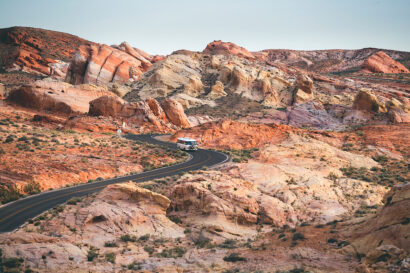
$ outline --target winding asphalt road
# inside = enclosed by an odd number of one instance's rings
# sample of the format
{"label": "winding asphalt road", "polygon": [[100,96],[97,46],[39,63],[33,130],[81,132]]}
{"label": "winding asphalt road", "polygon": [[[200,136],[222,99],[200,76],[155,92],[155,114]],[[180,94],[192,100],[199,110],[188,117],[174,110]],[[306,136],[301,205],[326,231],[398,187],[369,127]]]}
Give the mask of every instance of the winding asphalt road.
{"label": "winding asphalt road", "polygon": [[[78,197],[90,194],[99,191],[108,185],[132,180],[136,182],[141,182],[173,175],[183,172],[201,169],[203,167],[209,167],[226,161],[229,157],[222,153],[214,151],[202,149],[198,149],[198,151],[188,152],[191,156],[190,159],[182,163],[137,174],[114,178],[80,185],[46,192],[24,198],[4,205],[0,207],[0,233],[9,232],[14,230],[19,227],[29,219],[34,217],[45,211],[65,202],[73,197]],[[129,139],[142,141],[157,145],[164,146],[175,150],[177,146],[173,143],[159,141],[148,135],[126,135],[125,137]]]}

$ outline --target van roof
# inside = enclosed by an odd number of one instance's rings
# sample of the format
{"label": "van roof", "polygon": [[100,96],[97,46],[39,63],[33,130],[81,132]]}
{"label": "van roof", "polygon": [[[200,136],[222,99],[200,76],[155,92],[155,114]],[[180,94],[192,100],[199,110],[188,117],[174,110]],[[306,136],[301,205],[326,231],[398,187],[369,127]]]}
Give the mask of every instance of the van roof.
{"label": "van roof", "polygon": [[194,139],[189,138],[181,137],[183,138],[178,138],[178,140],[185,141],[197,141]]}

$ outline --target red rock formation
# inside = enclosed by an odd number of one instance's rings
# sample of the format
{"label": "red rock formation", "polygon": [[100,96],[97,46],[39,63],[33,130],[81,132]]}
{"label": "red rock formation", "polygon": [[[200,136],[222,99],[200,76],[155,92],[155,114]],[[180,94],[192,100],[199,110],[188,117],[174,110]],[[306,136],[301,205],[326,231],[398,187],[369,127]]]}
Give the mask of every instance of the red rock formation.
{"label": "red rock formation", "polygon": [[353,105],[353,109],[369,112],[379,112],[383,111],[383,105],[381,105],[378,99],[375,94],[371,91],[367,89],[362,89],[356,94],[355,99]]}
{"label": "red rock formation", "polygon": [[410,73],[408,69],[405,66],[398,62],[394,60],[385,53],[382,51],[380,51],[372,55],[364,62],[363,66],[363,70],[364,72],[385,73]]}
{"label": "red rock formation", "polygon": [[158,101],[152,98],[147,98],[147,100],[146,101],[153,112],[158,118],[165,120],[167,120],[166,114],[165,113],[158,102]]}
{"label": "red rock formation", "polygon": [[179,127],[186,128],[191,127],[191,126],[184,112],[183,106],[177,101],[172,99],[167,98],[163,101],[162,106],[166,115],[170,121],[174,124]]}
{"label": "red rock formation", "polygon": [[294,103],[299,103],[307,101],[312,99],[313,97],[314,86],[313,82],[308,76],[301,73],[297,75],[297,85],[294,94]]}
{"label": "red rock formation", "polygon": [[80,87],[73,86],[69,84],[60,82],[38,81],[36,83],[12,90],[7,98],[7,100],[27,108],[67,114],[80,113],[88,113],[89,102],[101,96],[115,96],[111,92],[101,89],[88,89],[84,86]]}
{"label": "red rock formation", "polygon": [[119,47],[111,47],[106,45],[100,44],[85,45],[80,47],[73,59],[68,70],[66,81],[74,84],[85,83],[91,83],[96,84],[113,82],[124,83],[130,80],[132,81],[140,78],[141,74],[148,70],[152,62],[161,60],[161,56],[152,56],[138,49],[134,48],[124,41]]}
{"label": "red rock formation", "polygon": [[90,102],[89,113],[90,115],[97,116],[104,116],[119,117],[122,112],[123,107],[126,102],[120,98],[118,97],[103,96]]}
{"label": "red rock formation", "polygon": [[179,132],[172,136],[171,140],[175,142],[178,137],[191,137],[198,140],[199,144],[206,144],[206,147],[221,149],[247,149],[256,147],[260,148],[263,144],[270,143],[278,143],[284,140],[288,136],[288,132],[292,130],[290,127],[283,125],[277,125],[253,124],[238,122],[230,120],[223,120],[215,122],[210,122],[193,128],[189,130],[184,130]]}
{"label": "red rock formation", "polygon": [[36,74],[47,75],[53,74],[50,66],[58,60],[65,62],[70,60],[80,45],[92,43],[76,36],[65,33],[26,27],[13,27],[0,30],[0,66],[4,66],[7,71],[23,71]]}
{"label": "red rock formation", "polygon": [[256,58],[248,50],[233,43],[227,42],[223,42],[219,40],[218,41],[214,41],[208,44],[207,46],[203,51],[204,53],[219,54],[225,55],[228,54],[233,55],[251,60],[253,60]]}
{"label": "red rock formation", "polygon": [[153,125],[155,130],[164,131],[174,130],[182,127],[184,128],[190,126],[182,107],[179,103],[173,100],[165,104],[165,111],[155,99],[150,98],[145,101],[138,101],[129,103],[117,97],[104,96],[90,102],[90,106],[89,115],[96,116],[103,116],[112,117],[124,121],[128,124],[133,124],[138,126]]}

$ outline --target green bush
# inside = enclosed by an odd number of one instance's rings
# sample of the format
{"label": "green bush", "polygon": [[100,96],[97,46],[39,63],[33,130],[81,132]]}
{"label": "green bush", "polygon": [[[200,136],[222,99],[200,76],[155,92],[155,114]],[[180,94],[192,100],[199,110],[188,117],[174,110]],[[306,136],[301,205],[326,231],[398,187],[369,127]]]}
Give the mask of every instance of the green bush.
{"label": "green bush", "polygon": [[168,218],[173,222],[177,224],[182,224],[182,221],[178,216],[174,215],[169,215]]}
{"label": "green bush", "polygon": [[181,257],[186,253],[186,249],[181,247],[174,247],[176,248],[169,249],[165,249],[160,253],[158,255],[159,257],[170,258],[176,258]]}
{"label": "green bush", "polygon": [[153,255],[151,254],[155,251],[154,250],[153,248],[148,246],[144,246],[144,251],[145,251],[151,255]]}
{"label": "green bush", "polygon": [[121,241],[126,242],[136,242],[137,240],[135,236],[131,236],[128,234],[124,234],[126,235],[122,235],[120,238]]}
{"label": "green bush", "polygon": [[87,255],[87,260],[89,261],[93,261],[94,259],[94,258],[98,257],[98,249],[97,249],[93,247],[91,247],[88,252]]}
{"label": "green bush", "polygon": [[219,247],[228,249],[232,249],[237,248],[236,243],[236,241],[232,239],[228,239],[223,242],[223,243],[219,245]]}
{"label": "green bush", "polygon": [[2,259],[2,263],[5,267],[10,268],[16,268],[20,266],[24,261],[22,258],[18,258],[14,257],[12,258],[4,258]]}
{"label": "green bush", "polygon": [[34,181],[29,183],[28,183],[23,187],[23,191],[28,194],[31,195],[39,193],[43,190],[42,189],[39,183]]}
{"label": "green bush", "polygon": [[196,246],[200,248],[203,248],[207,246],[211,241],[210,239],[201,234],[198,237],[193,240],[195,245]]}
{"label": "green bush", "polygon": [[116,247],[119,245],[114,241],[106,241],[104,244],[105,247]]}
{"label": "green bush", "polygon": [[0,202],[3,204],[19,199],[22,195],[20,191],[15,187],[15,185],[4,184],[0,184]]}
{"label": "green bush", "polygon": [[246,258],[239,256],[239,253],[232,253],[229,255],[224,257],[223,260],[229,262],[235,262],[242,261],[246,261]]}
{"label": "green bush", "polygon": [[144,242],[149,240],[150,236],[149,234],[145,234],[145,235],[139,237],[138,241],[140,241]]}
{"label": "green bush", "polygon": [[111,263],[115,264],[116,256],[116,254],[112,252],[107,252],[109,253],[105,253],[105,257],[106,261],[110,262]]}
{"label": "green bush", "polygon": [[334,238],[330,238],[326,241],[329,243],[337,243],[338,241],[338,240]]}
{"label": "green bush", "polygon": [[76,205],[77,203],[82,201],[82,198],[80,197],[74,197],[69,200],[67,202],[68,205]]}
{"label": "green bush", "polygon": [[292,240],[295,241],[300,240],[304,240],[306,239],[303,233],[297,232],[296,231],[293,235]]}

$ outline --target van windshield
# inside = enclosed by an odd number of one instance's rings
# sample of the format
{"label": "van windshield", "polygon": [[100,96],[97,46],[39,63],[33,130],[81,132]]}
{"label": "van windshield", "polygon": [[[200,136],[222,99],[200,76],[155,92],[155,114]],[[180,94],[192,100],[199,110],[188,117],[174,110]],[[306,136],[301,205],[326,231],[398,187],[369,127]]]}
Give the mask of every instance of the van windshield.
{"label": "van windshield", "polygon": [[187,145],[196,146],[197,145],[196,141],[185,141],[186,146]]}

